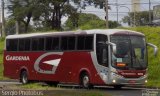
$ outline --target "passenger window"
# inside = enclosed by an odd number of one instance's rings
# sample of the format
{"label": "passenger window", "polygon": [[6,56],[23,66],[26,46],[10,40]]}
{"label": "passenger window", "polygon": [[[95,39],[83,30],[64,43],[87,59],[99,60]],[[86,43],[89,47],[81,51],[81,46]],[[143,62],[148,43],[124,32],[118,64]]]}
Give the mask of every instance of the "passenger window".
{"label": "passenger window", "polygon": [[56,37],[52,39],[52,50],[59,50],[59,39],[60,38]]}
{"label": "passenger window", "polygon": [[19,39],[19,46],[18,50],[21,51],[25,51],[25,40],[23,39]]}
{"label": "passenger window", "polygon": [[61,50],[67,50],[68,47],[67,46],[68,40],[67,42],[67,37],[62,37],[61,40]]}
{"label": "passenger window", "polygon": [[32,51],[44,51],[44,38],[35,38],[33,39],[32,40]]}
{"label": "passenger window", "polygon": [[45,44],[46,48],[47,52],[48,51],[52,50],[52,44],[51,46],[52,42],[52,37],[47,37],[46,40],[46,46]]}
{"label": "passenger window", "polygon": [[18,49],[18,39],[10,39],[6,40],[7,44],[6,43],[7,51],[17,51]]}
{"label": "passenger window", "polygon": [[25,51],[30,51],[30,46],[31,40],[29,39],[25,39]]}
{"label": "passenger window", "polygon": [[93,48],[93,36],[86,36],[85,43],[85,50],[92,50]]}
{"label": "passenger window", "polygon": [[93,48],[93,35],[87,35],[85,36],[78,36],[77,47],[78,50],[92,50]]}
{"label": "passenger window", "polygon": [[74,36],[72,37],[68,37],[68,50],[75,50],[75,46],[76,40]]}
{"label": "passenger window", "polygon": [[44,51],[44,38],[39,38],[38,43],[38,51]]}
{"label": "passenger window", "polygon": [[33,40],[32,38],[32,51],[37,51],[38,49],[38,38],[34,38]]}
{"label": "passenger window", "polygon": [[77,47],[78,50],[84,50],[84,45],[85,47],[84,43],[85,45],[85,36],[78,36]]}

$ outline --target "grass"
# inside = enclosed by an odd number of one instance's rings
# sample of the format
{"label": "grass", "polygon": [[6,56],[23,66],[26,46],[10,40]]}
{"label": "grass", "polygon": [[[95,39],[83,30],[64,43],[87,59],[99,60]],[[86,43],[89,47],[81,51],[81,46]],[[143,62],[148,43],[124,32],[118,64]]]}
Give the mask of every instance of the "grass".
{"label": "grass", "polygon": [[3,77],[3,53],[4,45],[4,41],[5,39],[4,38],[0,38],[0,80],[6,79]]}

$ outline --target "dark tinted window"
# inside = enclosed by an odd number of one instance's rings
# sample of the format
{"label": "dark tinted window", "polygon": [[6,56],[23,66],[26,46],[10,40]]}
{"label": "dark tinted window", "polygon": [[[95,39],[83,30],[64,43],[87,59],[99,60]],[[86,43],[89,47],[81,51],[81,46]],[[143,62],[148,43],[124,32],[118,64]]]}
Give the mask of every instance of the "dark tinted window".
{"label": "dark tinted window", "polygon": [[60,51],[67,50],[92,50],[93,48],[93,35],[82,35],[78,36],[65,36],[60,38],[58,37],[46,37],[45,39],[41,37],[39,39],[38,37],[34,38],[28,38],[18,39],[20,40],[16,39],[8,39],[6,42],[6,46],[8,51],[45,51],[43,50],[50,51],[58,51],[62,50]]}
{"label": "dark tinted window", "polygon": [[67,45],[68,41],[67,37],[62,37],[61,40],[61,50],[67,50],[68,46]]}
{"label": "dark tinted window", "polygon": [[18,39],[9,39],[5,41],[7,42],[6,43],[7,51],[17,51],[18,49]]}
{"label": "dark tinted window", "polygon": [[80,50],[84,50],[84,45],[85,47],[84,43],[85,45],[85,36],[78,36],[78,37],[77,41],[78,39],[77,44],[77,49]]}
{"label": "dark tinted window", "polygon": [[59,50],[59,38],[58,37],[54,37],[52,40],[52,44],[51,47],[52,45],[52,50]]}
{"label": "dark tinted window", "polygon": [[25,39],[25,51],[30,51],[31,40],[29,39]]}
{"label": "dark tinted window", "polygon": [[75,50],[75,47],[76,39],[73,35],[73,37],[68,37],[68,50]]}
{"label": "dark tinted window", "polygon": [[78,36],[78,37],[77,41],[78,39],[77,44],[77,49],[80,50],[92,50],[93,48],[93,35],[88,35],[86,36]]}
{"label": "dark tinted window", "polygon": [[46,43],[45,47],[46,45],[46,50],[49,51],[53,50],[51,51],[58,50],[59,50],[59,37],[47,37],[46,39]]}
{"label": "dark tinted window", "polygon": [[37,51],[38,49],[38,38],[34,38],[33,40],[32,38],[32,51]]}
{"label": "dark tinted window", "polygon": [[43,51],[44,49],[44,38],[33,38],[32,41],[32,51]]}
{"label": "dark tinted window", "polygon": [[92,50],[93,46],[93,36],[86,36],[85,41],[85,50]]}
{"label": "dark tinted window", "polygon": [[46,50],[51,50],[52,48],[52,37],[47,37],[46,40]]}
{"label": "dark tinted window", "polygon": [[18,50],[21,51],[25,51],[25,39],[19,39],[19,46]]}
{"label": "dark tinted window", "polygon": [[44,49],[44,38],[39,38],[38,43],[38,49],[39,51],[43,51]]}

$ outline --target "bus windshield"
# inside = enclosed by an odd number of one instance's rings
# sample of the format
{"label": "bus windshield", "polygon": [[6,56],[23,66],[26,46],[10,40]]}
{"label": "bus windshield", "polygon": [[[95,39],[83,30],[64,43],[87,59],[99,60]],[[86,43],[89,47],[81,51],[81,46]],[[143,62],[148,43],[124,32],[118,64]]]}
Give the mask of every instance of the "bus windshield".
{"label": "bus windshield", "polygon": [[141,36],[131,36],[123,35],[117,36],[118,35],[114,36],[111,36],[111,42],[116,44],[117,48],[117,51],[115,55],[112,51],[112,63],[113,67],[115,67],[119,69],[127,69],[125,70],[132,69],[138,69],[136,70],[142,69],[146,69],[147,67],[147,60],[146,47],[145,38]]}

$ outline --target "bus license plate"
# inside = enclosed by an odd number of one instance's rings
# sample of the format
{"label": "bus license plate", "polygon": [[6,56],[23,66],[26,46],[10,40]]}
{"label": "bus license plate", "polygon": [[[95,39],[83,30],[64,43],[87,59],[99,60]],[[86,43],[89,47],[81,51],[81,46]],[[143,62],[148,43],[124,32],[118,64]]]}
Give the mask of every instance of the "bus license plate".
{"label": "bus license plate", "polygon": [[130,85],[131,84],[135,84],[137,82],[134,80],[129,80]]}

